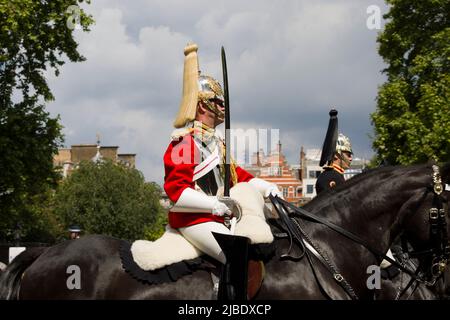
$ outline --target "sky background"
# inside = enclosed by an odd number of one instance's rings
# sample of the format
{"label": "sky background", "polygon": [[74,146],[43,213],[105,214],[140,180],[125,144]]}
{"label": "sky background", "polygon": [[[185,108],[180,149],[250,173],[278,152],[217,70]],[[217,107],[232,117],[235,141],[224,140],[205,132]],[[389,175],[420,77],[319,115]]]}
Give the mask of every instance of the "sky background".
{"label": "sky background", "polygon": [[367,21],[373,21],[373,11],[367,12],[368,7],[374,5],[380,8],[381,15],[388,11],[382,0],[329,0],[227,1],[137,0],[130,1],[94,0],[85,9],[96,21],[89,33],[74,30],[80,53],[88,59],[81,63],[69,63],[63,66],[59,77],[48,74],[50,87],[56,100],[47,106],[52,116],[60,115],[66,145],[96,143],[96,133],[100,134],[102,146],[119,146],[119,153],[137,153],[136,166],[144,175],[147,181],[163,182],[164,170],[162,158],[169,142],[173,122],[181,100],[184,47],[190,41],[198,44],[200,70],[222,80],[220,53],[221,45],[226,48],[228,68],[232,129],[278,129],[283,150],[290,164],[298,164],[300,148],[321,148],[329,120],[328,112],[333,106],[338,110],[339,130],[350,137],[356,157],[368,159],[372,156],[371,137],[373,130],[369,115],[375,111],[378,86],[386,80],[381,71],[385,66],[377,51],[376,37],[381,30],[367,28]]}

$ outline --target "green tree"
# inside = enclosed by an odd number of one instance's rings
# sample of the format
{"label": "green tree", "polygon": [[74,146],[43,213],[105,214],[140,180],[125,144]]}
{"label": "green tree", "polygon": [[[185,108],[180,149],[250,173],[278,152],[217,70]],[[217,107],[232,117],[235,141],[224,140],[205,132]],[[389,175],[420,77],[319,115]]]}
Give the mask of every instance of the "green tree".
{"label": "green tree", "polygon": [[375,129],[373,147],[377,153],[378,160],[384,160],[391,164],[408,164],[425,162],[431,159],[438,161],[450,161],[450,100],[450,2],[446,0],[386,0],[390,7],[389,12],[383,17],[388,20],[385,29],[378,37],[379,53],[388,65],[384,72],[387,76],[387,81],[379,89],[377,100],[377,109],[371,116]]}
{"label": "green tree", "polygon": [[[83,0],[0,0],[0,151],[0,239],[10,240],[15,227],[19,223],[27,230],[33,230],[25,225],[34,223],[33,214],[38,214],[43,210],[32,211],[39,203],[34,202],[39,194],[47,192],[48,188],[55,186],[57,176],[53,169],[52,159],[63,139],[58,118],[53,118],[45,110],[44,103],[54,99],[45,77],[45,71],[53,71],[57,76],[61,66],[67,61],[77,62],[85,60],[78,51],[74,36],[73,21],[78,22],[84,32],[94,20],[75,6]],[[42,217],[34,217],[38,220]]]}
{"label": "green tree", "polygon": [[50,244],[54,244],[67,235],[67,228],[57,220],[53,209],[54,205],[53,205],[55,190],[49,188],[45,191],[33,196],[27,203],[24,212],[28,213],[24,220],[26,223],[20,222],[21,227],[19,231],[21,236],[19,240],[26,242],[38,242]]}
{"label": "green tree", "polygon": [[81,162],[78,168],[65,180],[60,185],[55,196],[55,213],[63,225],[79,224],[86,233],[104,234],[131,240],[147,238],[162,229],[161,219],[165,214],[159,202],[161,195],[161,190],[155,183],[146,183],[142,175],[138,170],[125,167],[108,160],[99,163],[89,162]]}

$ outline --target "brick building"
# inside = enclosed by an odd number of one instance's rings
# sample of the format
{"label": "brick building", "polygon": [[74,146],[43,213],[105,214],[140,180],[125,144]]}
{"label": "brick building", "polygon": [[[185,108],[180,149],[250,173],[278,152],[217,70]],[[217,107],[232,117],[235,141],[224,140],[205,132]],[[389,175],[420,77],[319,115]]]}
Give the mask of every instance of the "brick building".
{"label": "brick building", "polygon": [[[276,150],[267,155],[261,150],[255,153],[251,158],[250,165],[244,166],[244,168],[255,176],[277,184],[286,200],[296,205],[302,205],[306,203],[316,196],[315,184],[318,176],[324,169],[319,165],[321,154],[321,149],[305,149],[301,147],[299,165],[289,165],[286,160],[281,149],[280,141]],[[354,157],[350,168],[344,171],[344,177],[346,180],[362,172],[368,163],[368,160]]]}
{"label": "brick building", "polygon": [[262,150],[255,153],[251,158],[250,165],[243,167],[256,177],[263,179],[276,184],[283,193],[283,197],[288,201],[296,205],[300,205],[302,202],[302,183],[299,177],[299,165],[295,166],[288,164],[286,159],[282,152],[282,147],[281,142],[279,142],[277,148],[266,156]]}
{"label": "brick building", "polygon": [[100,141],[97,141],[97,144],[84,144],[72,145],[71,148],[63,148],[58,150],[58,154],[54,155],[53,162],[54,166],[61,172],[63,177],[67,177],[80,162],[84,160],[87,161],[99,161],[102,159],[109,159],[117,163],[121,163],[130,168],[135,168],[135,160],[136,154],[132,154],[118,153],[119,146],[100,146]]}

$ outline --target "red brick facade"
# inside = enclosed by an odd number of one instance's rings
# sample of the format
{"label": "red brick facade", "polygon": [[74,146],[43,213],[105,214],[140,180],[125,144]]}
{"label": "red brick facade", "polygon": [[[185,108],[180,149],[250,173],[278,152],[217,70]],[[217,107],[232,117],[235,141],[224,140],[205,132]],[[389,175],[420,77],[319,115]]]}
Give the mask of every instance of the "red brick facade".
{"label": "red brick facade", "polygon": [[298,170],[289,165],[285,157],[281,151],[281,143],[278,144],[278,149],[266,156],[260,152],[256,153],[252,158],[250,166],[245,166],[244,168],[255,176],[270,182],[276,183],[286,200],[298,206],[302,201],[302,183],[298,175]]}

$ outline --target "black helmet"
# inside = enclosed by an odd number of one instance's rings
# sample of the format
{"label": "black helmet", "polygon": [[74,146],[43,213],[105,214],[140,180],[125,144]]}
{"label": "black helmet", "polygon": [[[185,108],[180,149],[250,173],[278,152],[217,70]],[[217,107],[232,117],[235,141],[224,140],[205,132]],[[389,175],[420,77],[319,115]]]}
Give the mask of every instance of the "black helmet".
{"label": "black helmet", "polygon": [[71,225],[68,230],[70,232],[76,232],[78,233],[82,231],[80,227],[77,225]]}

